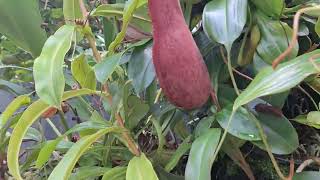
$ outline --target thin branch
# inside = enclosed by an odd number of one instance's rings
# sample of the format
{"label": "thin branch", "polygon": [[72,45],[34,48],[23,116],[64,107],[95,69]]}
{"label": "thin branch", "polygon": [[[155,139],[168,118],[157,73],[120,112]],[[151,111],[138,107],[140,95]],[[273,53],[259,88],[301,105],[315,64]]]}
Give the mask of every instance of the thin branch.
{"label": "thin branch", "polygon": [[[139,157],[141,153],[134,141],[127,131],[124,131],[122,134],[123,137],[126,141],[128,145],[129,150],[135,155]],[[102,58],[96,47],[96,41],[94,37],[90,34],[86,36],[87,40],[88,38],[89,44],[93,52],[93,54],[97,63],[101,62]],[[117,113],[115,114],[116,120],[117,122],[120,127],[125,128],[124,122],[122,118],[119,113]],[[83,0],[79,0],[80,5],[81,9],[83,15],[87,15],[88,13],[84,5]],[[107,84],[103,84],[102,88],[104,93],[109,94],[109,89]],[[107,98],[110,105],[112,105],[113,101],[113,99],[111,95],[110,94]],[[88,21],[87,24],[88,25],[89,25]]]}
{"label": "thin branch", "polygon": [[289,55],[296,44],[298,40],[297,37],[298,37],[299,23],[300,16],[304,13],[308,11],[317,10],[319,10],[320,8],[320,6],[316,6],[312,7],[305,8],[298,10],[294,17],[293,30],[292,38],[290,43],[287,49],[274,60],[272,64],[273,69],[275,69],[278,65],[279,64]]}

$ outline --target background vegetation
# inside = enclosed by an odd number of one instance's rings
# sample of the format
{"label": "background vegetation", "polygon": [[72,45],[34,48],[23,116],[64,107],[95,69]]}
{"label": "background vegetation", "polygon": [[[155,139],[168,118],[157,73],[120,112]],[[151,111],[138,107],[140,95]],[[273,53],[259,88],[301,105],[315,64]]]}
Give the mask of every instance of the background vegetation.
{"label": "background vegetation", "polygon": [[[319,67],[320,4],[319,0],[180,0],[184,17],[205,62],[219,102],[219,107],[210,100],[201,108],[188,111],[173,106],[162,93],[158,84],[152,60],[152,23],[148,15],[148,0],[79,0],[42,0],[36,1],[0,0],[0,82],[1,94],[6,92],[16,97],[4,108],[0,118],[0,179],[102,179],[127,180],[180,179],[194,180],[217,179],[319,179],[320,127],[319,97],[320,90]],[[6,99],[1,96],[0,104]]]}

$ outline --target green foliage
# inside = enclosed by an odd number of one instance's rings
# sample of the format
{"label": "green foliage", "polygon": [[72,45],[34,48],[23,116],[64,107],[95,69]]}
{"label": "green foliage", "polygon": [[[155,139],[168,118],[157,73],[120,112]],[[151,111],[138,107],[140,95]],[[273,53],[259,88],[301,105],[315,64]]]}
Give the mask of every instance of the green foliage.
{"label": "green foliage", "polygon": [[[217,171],[226,172],[224,176],[238,175],[233,166],[221,169],[230,165],[222,155],[226,155],[251,179],[261,179],[260,172],[284,179],[287,174],[280,171],[289,169],[289,163],[281,159],[290,159],[291,155],[298,161],[297,153],[311,157],[318,156],[319,142],[319,134],[310,128],[319,129],[319,109],[320,89],[319,73],[320,51],[317,47],[320,31],[319,2],[303,0],[213,0],[209,1],[187,0],[180,1],[184,17],[205,62],[217,100],[213,95],[203,107],[187,111],[173,106],[161,90],[153,64],[152,27],[147,5],[155,0],[110,0],[108,4],[103,4],[99,0],[94,3],[84,2],[90,17],[84,17],[79,0],[62,0],[21,2],[0,0],[0,93],[5,91],[17,97],[7,104],[0,117],[0,179],[79,179],[130,180],[169,180],[174,179],[207,180],[221,177]],[[319,179],[319,172],[305,171],[294,175],[293,179]],[[291,46],[283,63],[273,70],[271,63]],[[311,11],[304,12],[299,21],[301,27],[294,26],[294,16],[297,12],[305,11],[304,7],[312,7]],[[179,30],[168,26],[165,32],[180,39]],[[177,7],[163,7],[163,16],[170,19],[166,12],[175,11]],[[297,43],[290,45],[290,40],[298,30]],[[265,162],[266,154],[270,157],[271,162]],[[277,165],[277,161],[283,161],[281,168]],[[2,162],[7,162],[8,170],[3,166]],[[31,145],[23,142],[34,141]],[[282,156],[276,159],[273,154]],[[21,152],[26,152],[21,159]]]}
{"label": "green foliage", "polygon": [[42,20],[39,12],[38,5],[37,1],[33,1],[29,2],[25,1],[21,2],[18,0],[10,0],[12,1],[0,0],[0,33],[6,36],[16,44],[16,45],[29,52],[35,57],[39,56],[43,45],[46,40],[46,36],[45,31],[41,27]]}

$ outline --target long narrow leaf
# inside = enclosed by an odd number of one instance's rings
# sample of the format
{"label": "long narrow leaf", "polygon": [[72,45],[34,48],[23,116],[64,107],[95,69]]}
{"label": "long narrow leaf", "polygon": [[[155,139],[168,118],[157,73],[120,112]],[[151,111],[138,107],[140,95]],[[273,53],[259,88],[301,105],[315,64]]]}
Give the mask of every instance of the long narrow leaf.
{"label": "long narrow leaf", "polygon": [[35,60],[34,65],[34,75],[35,85],[36,91],[38,95],[46,104],[60,108],[60,105],[65,85],[65,80],[64,76],[63,69],[64,58],[71,46],[72,39],[74,32],[74,26],[66,25],[60,28],[56,33],[47,40],[44,46],[40,56]]}
{"label": "long narrow leaf", "polygon": [[[20,176],[19,165],[19,153],[23,138],[25,135],[28,129],[41,115],[44,112],[50,108],[49,105],[48,105],[41,100],[39,100],[30,105],[29,107],[23,114],[19,120],[17,124],[13,130],[9,143],[8,148],[8,157],[7,155],[8,162],[8,166],[9,170],[13,177],[19,180],[22,180],[22,177]],[[94,94],[94,91],[84,89],[80,90],[77,90],[65,92],[63,97],[62,100],[65,100],[78,96],[90,94]]]}

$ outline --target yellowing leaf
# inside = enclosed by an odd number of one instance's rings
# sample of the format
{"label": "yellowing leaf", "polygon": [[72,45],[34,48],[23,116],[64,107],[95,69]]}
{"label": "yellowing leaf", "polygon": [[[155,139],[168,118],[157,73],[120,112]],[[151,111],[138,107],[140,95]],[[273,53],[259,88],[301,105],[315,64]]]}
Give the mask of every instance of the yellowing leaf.
{"label": "yellowing leaf", "polygon": [[36,91],[39,97],[47,104],[55,107],[60,109],[61,101],[64,90],[65,84],[65,80],[63,72],[63,68],[64,58],[66,54],[70,48],[74,31],[74,26],[66,25],[61,27],[58,31],[47,40],[44,46],[40,56],[35,60],[34,65],[34,75],[35,85]]}
{"label": "yellowing leaf", "polygon": [[126,180],[158,180],[158,178],[151,163],[143,153],[139,156],[141,157],[133,157],[130,161],[128,165],[126,176]]}

